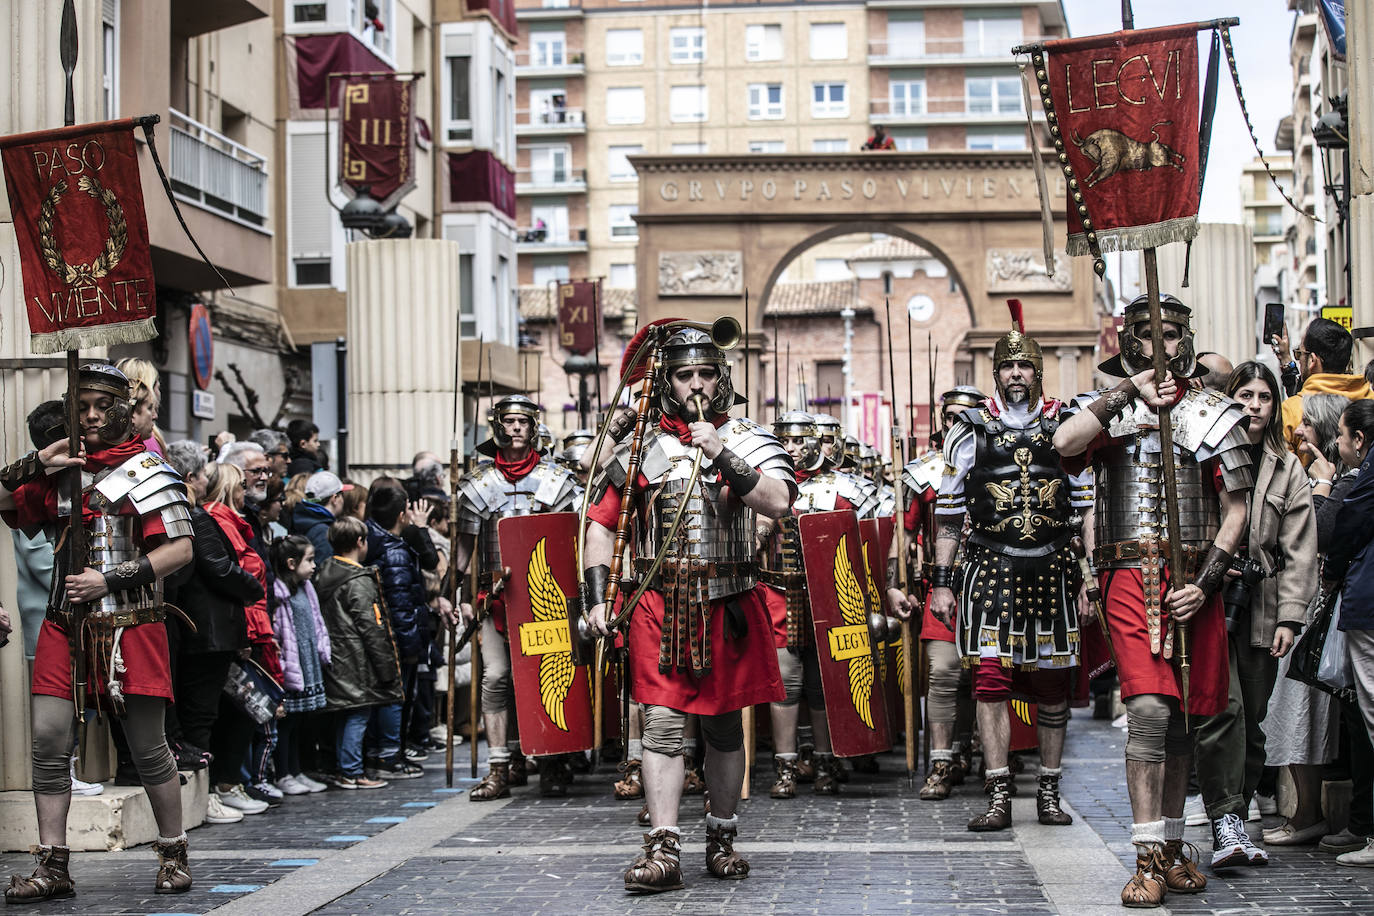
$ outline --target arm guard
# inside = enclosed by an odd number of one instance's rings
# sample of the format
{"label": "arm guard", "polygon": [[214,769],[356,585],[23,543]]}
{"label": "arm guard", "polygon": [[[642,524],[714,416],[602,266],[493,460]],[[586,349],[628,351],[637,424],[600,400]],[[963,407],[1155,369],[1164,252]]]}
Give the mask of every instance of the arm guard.
{"label": "arm guard", "polygon": [[104,574],[106,585],[111,593],[133,589],[139,587],[153,584],[157,579],[150,560],[146,555],[136,560],[123,562]]}
{"label": "arm guard", "polygon": [[759,471],[754,468],[728,448],[723,448],[713,462],[736,495],[743,497],[756,487],[761,477]]}
{"label": "arm guard", "polygon": [[24,457],[0,470],[0,481],[9,491],[13,492],[26,483],[37,478],[42,474],[43,466],[36,451],[31,451]]}
{"label": "arm guard", "polygon": [[1225,579],[1225,573],[1231,564],[1232,558],[1231,554],[1214,545],[1207,555],[1194,583],[1209,598],[1216,594]]}

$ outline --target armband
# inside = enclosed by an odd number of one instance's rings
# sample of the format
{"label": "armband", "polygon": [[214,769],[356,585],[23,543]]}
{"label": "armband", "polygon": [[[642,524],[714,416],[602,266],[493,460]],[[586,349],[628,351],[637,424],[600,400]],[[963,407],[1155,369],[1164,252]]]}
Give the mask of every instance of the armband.
{"label": "armband", "polygon": [[43,471],[43,466],[37,451],[30,451],[24,457],[0,470],[0,481],[11,493],[26,483],[39,477]]}
{"label": "armband", "polygon": [[714,459],[714,464],[736,495],[742,497],[746,495],[756,487],[761,478],[760,472],[726,447]]}
{"label": "armband", "polygon": [[1096,418],[1104,429],[1108,427],[1113,419],[1125,410],[1131,402],[1139,393],[1132,379],[1127,378],[1102,396],[1087,405],[1086,410]]}
{"label": "armband", "polygon": [[157,578],[149,557],[145,555],[136,560],[131,560],[118,564],[115,568],[104,573],[104,578],[108,589],[111,593],[130,590],[135,588],[153,584]]}
{"label": "armband", "polygon": [[930,584],[932,588],[953,588],[953,567],[936,565],[932,569],[930,579]]}
{"label": "armband", "polygon": [[587,588],[587,594],[585,611],[589,611],[598,604],[604,603],[610,571],[608,565],[602,564],[597,566],[586,569],[584,575]]}
{"label": "armband", "polygon": [[1232,561],[1232,555],[1226,551],[1214,545],[1208,553],[1194,583],[1209,598],[1216,594],[1224,581],[1226,572]]}

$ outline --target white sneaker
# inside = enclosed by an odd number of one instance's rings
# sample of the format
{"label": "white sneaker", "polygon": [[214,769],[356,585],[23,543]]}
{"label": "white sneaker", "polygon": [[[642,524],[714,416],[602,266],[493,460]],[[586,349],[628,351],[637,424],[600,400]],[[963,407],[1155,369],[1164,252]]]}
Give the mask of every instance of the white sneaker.
{"label": "white sneaker", "polygon": [[294,775],[295,781],[301,785],[307,788],[310,793],[318,793],[328,790],[328,785],[314,780],[302,773]]}
{"label": "white sneaker", "polygon": [[268,781],[263,781],[254,784],[254,788],[260,792],[278,800],[283,799],[283,793],[278,788]]}
{"label": "white sneaker", "polygon": [[1355,867],[1374,867],[1374,839],[1370,839],[1363,849],[1345,853],[1336,857],[1336,862],[1341,865]]}
{"label": "white sneaker", "polygon": [[1261,809],[1257,797],[1253,797],[1247,813],[1247,822],[1256,822],[1260,821],[1262,816]]}
{"label": "white sneaker", "polygon": [[1277,802],[1275,797],[1256,793],[1255,799],[1259,808],[1260,814],[1264,816],[1272,816],[1278,814]]}
{"label": "white sneaker", "polygon": [[243,812],[226,806],[221,802],[217,793],[212,792],[208,794],[208,802],[205,823],[212,824],[223,824],[236,823],[242,821],[244,816]]}
{"label": "white sneaker", "polygon": [[297,777],[290,775],[279,778],[274,785],[284,794],[292,796],[308,794],[311,792],[310,788],[298,781]]}
{"label": "white sneaker", "polygon": [[237,784],[228,790],[216,792],[221,803],[225,806],[239,811],[246,815],[254,815],[259,814],[268,809],[268,804],[252,798],[246,794],[242,784]]}
{"label": "white sneaker", "polygon": [[1210,823],[1202,797],[1198,795],[1189,797],[1186,801],[1183,813],[1186,826],[1202,826]]}
{"label": "white sneaker", "polygon": [[75,761],[73,757],[69,764],[71,783],[71,794],[75,796],[97,796],[103,793],[105,787],[100,783],[91,783],[78,779],[75,773]]}

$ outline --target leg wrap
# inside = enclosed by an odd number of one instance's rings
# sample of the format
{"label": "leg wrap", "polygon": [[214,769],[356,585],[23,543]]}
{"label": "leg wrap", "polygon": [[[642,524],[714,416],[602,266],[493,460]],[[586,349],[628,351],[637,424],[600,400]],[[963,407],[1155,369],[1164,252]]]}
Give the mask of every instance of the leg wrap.
{"label": "leg wrap", "polygon": [[1176,701],[1171,698],[1169,702],[1171,714],[1165,739],[1165,752],[1167,756],[1176,757],[1186,757],[1192,755],[1194,750],[1194,740],[1185,727],[1185,718]]}
{"label": "leg wrap", "polygon": [[1042,707],[1038,712],[1038,727],[1052,729],[1062,729],[1066,728],[1070,715],[1067,708],[1053,711],[1046,710]]}
{"label": "leg wrap", "polygon": [[646,704],[642,706],[643,716],[643,726],[642,743],[645,750],[672,757],[681,756],[684,752],[684,729],[687,717],[686,713],[663,706]]}
{"label": "leg wrap", "polygon": [[1161,763],[1165,760],[1167,736],[1170,729],[1171,719],[1170,706],[1162,696],[1154,694],[1140,694],[1124,700],[1127,712],[1128,734],[1125,749],[1125,759],[1149,763]]}
{"label": "leg wrap", "polygon": [[801,696],[803,685],[803,665],[800,656],[787,648],[780,648],[776,650],[781,678],[785,692],[785,699],[776,705],[791,707],[797,705]]}
{"label": "leg wrap", "polygon": [[938,640],[928,640],[924,643],[929,662],[929,674],[927,704],[927,714],[930,722],[953,725],[956,719],[959,684],[963,673],[955,643]]}
{"label": "leg wrap", "polygon": [[512,687],[510,669],[509,645],[496,629],[493,620],[489,617],[482,625],[481,655],[482,659],[482,669],[481,702],[483,711],[487,713],[497,713],[506,711],[511,704]]}
{"label": "leg wrap", "polygon": [[127,713],[123,725],[135,766],[144,785],[159,785],[175,778],[177,774],[175,761],[166,740],[164,730],[166,702],[163,698],[139,695],[125,695]]}
{"label": "leg wrap", "polygon": [[31,698],[32,738],[32,788],[35,793],[49,795],[63,795],[69,792],[71,787],[69,764],[74,738],[74,707],[71,701],[62,698],[35,694]]}
{"label": "leg wrap", "polygon": [[732,752],[743,748],[744,736],[742,722],[742,710],[735,711],[714,716],[701,716],[700,720],[702,737],[713,750],[720,752]]}

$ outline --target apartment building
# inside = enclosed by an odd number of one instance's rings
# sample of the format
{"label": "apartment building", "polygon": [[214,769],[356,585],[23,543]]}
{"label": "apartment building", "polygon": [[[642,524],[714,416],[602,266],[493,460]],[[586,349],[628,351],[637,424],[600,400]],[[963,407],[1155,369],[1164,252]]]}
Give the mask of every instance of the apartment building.
{"label": "apartment building", "polygon": [[1290,288],[1295,279],[1290,252],[1289,230],[1301,217],[1290,208],[1282,194],[1293,196],[1293,165],[1291,157],[1284,155],[1269,156],[1269,165],[1274,177],[1272,181],[1262,161],[1257,157],[1243,166],[1240,181],[1241,199],[1244,221],[1250,229],[1254,255],[1254,287],[1256,304],[1260,306],[1268,302],[1295,302],[1298,294]]}

